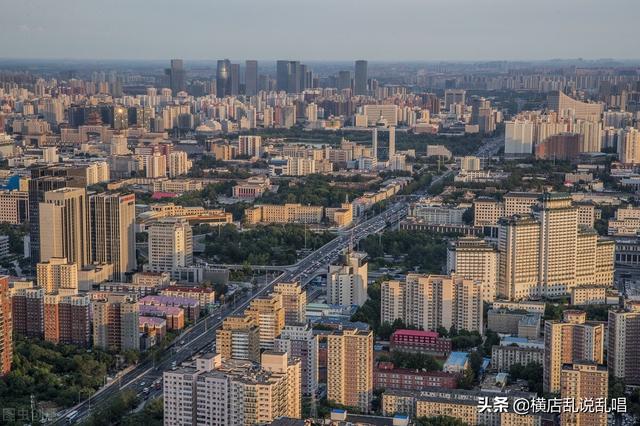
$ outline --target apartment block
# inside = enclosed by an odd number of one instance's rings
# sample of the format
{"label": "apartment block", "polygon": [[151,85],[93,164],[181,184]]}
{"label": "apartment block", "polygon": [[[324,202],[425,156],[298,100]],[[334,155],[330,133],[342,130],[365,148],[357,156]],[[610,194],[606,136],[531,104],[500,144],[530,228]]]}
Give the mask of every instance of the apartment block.
{"label": "apartment block", "polygon": [[398,318],[403,320],[405,324],[432,331],[442,327],[449,329],[453,327],[458,330],[477,331],[483,334],[483,318],[482,283],[456,276],[408,274],[404,282],[393,281],[383,282],[381,290],[381,321],[391,323]]}
{"label": "apartment block", "polygon": [[343,329],[327,336],[327,400],[347,406],[356,407],[364,412],[369,412],[373,395],[373,331]]}
{"label": "apartment block", "polygon": [[568,310],[563,312],[563,321],[546,321],[544,334],[545,352],[543,383],[545,392],[559,392],[561,387],[561,372],[563,364],[570,364],[585,361],[592,361],[598,364],[603,364],[605,326],[601,323],[586,321],[586,312],[576,310]]}

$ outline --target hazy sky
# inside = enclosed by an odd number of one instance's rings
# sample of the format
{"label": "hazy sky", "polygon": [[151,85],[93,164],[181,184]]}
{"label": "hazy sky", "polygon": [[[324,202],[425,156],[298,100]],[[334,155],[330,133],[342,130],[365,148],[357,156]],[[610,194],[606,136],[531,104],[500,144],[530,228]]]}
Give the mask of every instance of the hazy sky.
{"label": "hazy sky", "polygon": [[163,59],[175,57],[188,59],[247,58],[263,59],[346,60],[361,58],[372,60],[440,60],[594,58],[640,58],[638,24],[640,17],[640,0],[264,0],[0,0],[0,58]]}

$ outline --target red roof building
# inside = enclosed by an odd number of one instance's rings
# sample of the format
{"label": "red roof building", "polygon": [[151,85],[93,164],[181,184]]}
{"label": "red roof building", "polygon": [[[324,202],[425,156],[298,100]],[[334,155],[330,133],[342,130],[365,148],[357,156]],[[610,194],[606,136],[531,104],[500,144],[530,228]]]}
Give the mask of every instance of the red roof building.
{"label": "red roof building", "polygon": [[438,333],[433,331],[409,330],[401,329],[396,331],[391,335],[390,342],[390,349],[405,352],[416,352],[428,354],[436,356],[445,357],[451,352],[452,348],[451,339],[440,337]]}

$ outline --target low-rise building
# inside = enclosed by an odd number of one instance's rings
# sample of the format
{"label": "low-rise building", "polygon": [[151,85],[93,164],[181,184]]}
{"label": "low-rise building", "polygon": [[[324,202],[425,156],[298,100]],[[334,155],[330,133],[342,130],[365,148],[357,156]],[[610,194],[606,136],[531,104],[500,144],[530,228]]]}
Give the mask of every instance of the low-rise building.
{"label": "low-rise building", "polygon": [[452,344],[450,339],[439,336],[438,332],[417,330],[410,330],[398,329],[390,336],[390,350],[395,351],[419,353],[423,353],[436,356],[444,357],[448,356],[452,349]]}
{"label": "low-rise building", "polygon": [[374,366],[373,377],[374,389],[390,389],[411,390],[415,391],[433,387],[456,389],[458,378],[456,374],[439,371],[428,371],[400,368],[395,368],[392,362],[379,362]]}

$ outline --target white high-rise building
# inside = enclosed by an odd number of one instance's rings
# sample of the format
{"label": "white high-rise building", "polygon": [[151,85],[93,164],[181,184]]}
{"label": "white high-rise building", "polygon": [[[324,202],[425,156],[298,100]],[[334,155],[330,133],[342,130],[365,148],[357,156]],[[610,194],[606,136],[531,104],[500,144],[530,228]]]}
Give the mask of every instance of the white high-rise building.
{"label": "white high-rise building", "polygon": [[286,325],[277,339],[275,339],[274,350],[281,352],[287,352],[290,358],[301,360],[302,376],[302,391],[304,395],[315,395],[318,389],[318,336],[314,336],[312,328],[307,324],[298,324],[294,325]]}
{"label": "white high-rise building", "polygon": [[491,245],[480,239],[473,237],[461,238],[449,246],[447,254],[447,271],[449,274],[454,273],[465,278],[473,280],[478,280],[482,282],[483,298],[483,302],[493,302],[496,297],[496,290],[498,275],[498,253]]}
{"label": "white high-rise building", "polygon": [[640,132],[637,128],[627,127],[622,131],[618,140],[618,154],[620,162],[626,164],[640,164]]}
{"label": "white high-rise building", "polygon": [[149,268],[151,272],[172,272],[176,269],[182,267],[190,266],[193,261],[193,253],[192,230],[187,220],[182,218],[168,217],[159,220],[148,227],[148,232]]}
{"label": "white high-rise building", "polygon": [[160,153],[156,152],[151,155],[145,156],[146,166],[145,166],[147,178],[157,178],[166,176],[167,169],[167,165],[166,156]]}
{"label": "white high-rise building", "polygon": [[188,173],[192,166],[192,162],[188,158],[187,153],[183,151],[174,151],[169,154],[168,159],[168,167],[169,177],[174,178],[178,176],[184,175]]}
{"label": "white high-rise building", "polygon": [[530,155],[533,153],[534,139],[534,124],[528,120],[526,121],[517,120],[513,121],[505,121],[505,142],[504,149],[505,155]]}
{"label": "white high-rise building", "polygon": [[327,295],[328,303],[348,306],[353,305],[362,306],[366,301],[368,297],[367,293],[368,283],[368,263],[365,261],[366,253],[354,252],[349,252],[346,256],[346,263],[338,265],[330,265],[327,280]]}

